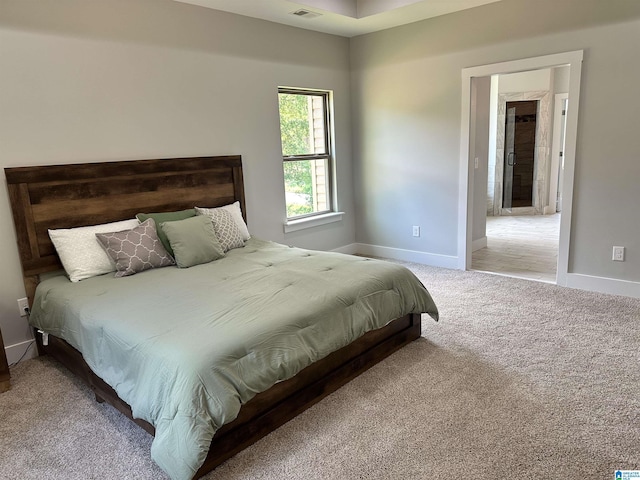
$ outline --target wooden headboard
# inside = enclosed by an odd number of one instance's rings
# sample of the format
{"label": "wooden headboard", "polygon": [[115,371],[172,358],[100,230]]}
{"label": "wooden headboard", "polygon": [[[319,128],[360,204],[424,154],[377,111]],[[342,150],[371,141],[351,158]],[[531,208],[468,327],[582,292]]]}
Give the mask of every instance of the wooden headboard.
{"label": "wooden headboard", "polygon": [[9,168],[5,170],[27,296],[31,305],[40,274],[63,268],[48,234],[48,229],[67,228],[104,223],[133,218],[139,212],[159,212],[186,209],[196,206],[215,207],[239,201],[246,221],[246,213],[241,156],[206,157],[141,160]]}

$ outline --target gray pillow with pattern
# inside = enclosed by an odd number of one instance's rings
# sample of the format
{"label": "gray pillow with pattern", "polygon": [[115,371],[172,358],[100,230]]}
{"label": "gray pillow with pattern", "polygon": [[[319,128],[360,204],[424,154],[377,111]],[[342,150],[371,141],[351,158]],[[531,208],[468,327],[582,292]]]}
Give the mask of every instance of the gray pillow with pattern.
{"label": "gray pillow with pattern", "polygon": [[97,233],[96,237],[111,259],[115,262],[116,268],[115,277],[121,277],[135,274],[148,269],[169,266],[176,263],[163,246],[158,237],[154,219],[149,218],[133,229],[108,233]]}
{"label": "gray pillow with pattern", "polygon": [[196,214],[206,216],[212,221],[216,235],[225,253],[233,248],[239,248],[244,246],[243,236],[232,214],[228,211],[222,208],[210,209],[200,209],[196,208]]}

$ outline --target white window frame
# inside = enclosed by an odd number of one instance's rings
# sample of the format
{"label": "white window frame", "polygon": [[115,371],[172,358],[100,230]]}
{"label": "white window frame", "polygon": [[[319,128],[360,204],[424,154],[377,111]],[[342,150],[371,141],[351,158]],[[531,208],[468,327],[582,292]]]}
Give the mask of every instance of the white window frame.
{"label": "white window frame", "polygon": [[286,222],[284,232],[289,232],[333,222],[340,221],[344,213],[335,211],[334,192],[335,185],[334,170],[333,140],[332,135],[333,130],[332,125],[331,92],[326,90],[320,90],[286,87],[278,87],[278,94],[289,94],[322,97],[323,114],[324,140],[325,154],[311,154],[283,156],[283,169],[286,162],[316,160],[326,160],[325,180],[327,184],[326,199],[326,208],[313,212],[289,217],[285,207]]}

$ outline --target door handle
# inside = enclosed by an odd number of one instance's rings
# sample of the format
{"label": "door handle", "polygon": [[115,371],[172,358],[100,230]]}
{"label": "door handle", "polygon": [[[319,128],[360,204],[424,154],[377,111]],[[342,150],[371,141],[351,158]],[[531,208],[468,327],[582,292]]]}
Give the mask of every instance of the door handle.
{"label": "door handle", "polygon": [[508,155],[507,162],[508,166],[515,166],[516,164],[516,157],[517,159],[515,152],[510,152]]}

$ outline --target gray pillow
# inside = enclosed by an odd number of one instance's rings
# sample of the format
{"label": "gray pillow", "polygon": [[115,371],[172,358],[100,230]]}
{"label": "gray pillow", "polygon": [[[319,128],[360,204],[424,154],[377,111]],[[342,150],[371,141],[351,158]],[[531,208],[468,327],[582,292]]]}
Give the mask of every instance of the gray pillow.
{"label": "gray pillow", "polygon": [[222,209],[226,210],[231,213],[242,235],[244,241],[245,241],[251,238],[249,231],[244,219],[239,201],[235,201],[234,203],[222,206],[223,207],[206,208],[195,206],[196,214],[201,215],[207,215],[209,210]]}
{"label": "gray pillow", "polygon": [[227,210],[220,208],[214,209],[196,209],[197,214],[209,219],[212,223],[217,237],[225,253],[226,251],[244,246],[243,236],[232,214]]}
{"label": "gray pillow", "polygon": [[200,264],[207,263],[225,256],[223,249],[215,233],[212,222],[208,218],[200,216],[195,216],[190,218],[177,221],[169,221],[161,224],[161,228],[166,235],[173,251],[175,260],[178,267],[185,268]]}
{"label": "gray pillow", "polygon": [[153,218],[149,218],[133,229],[108,233],[95,233],[96,237],[106,252],[114,260],[116,267],[116,277],[128,276],[148,269],[174,265],[175,263],[158,238]]}

